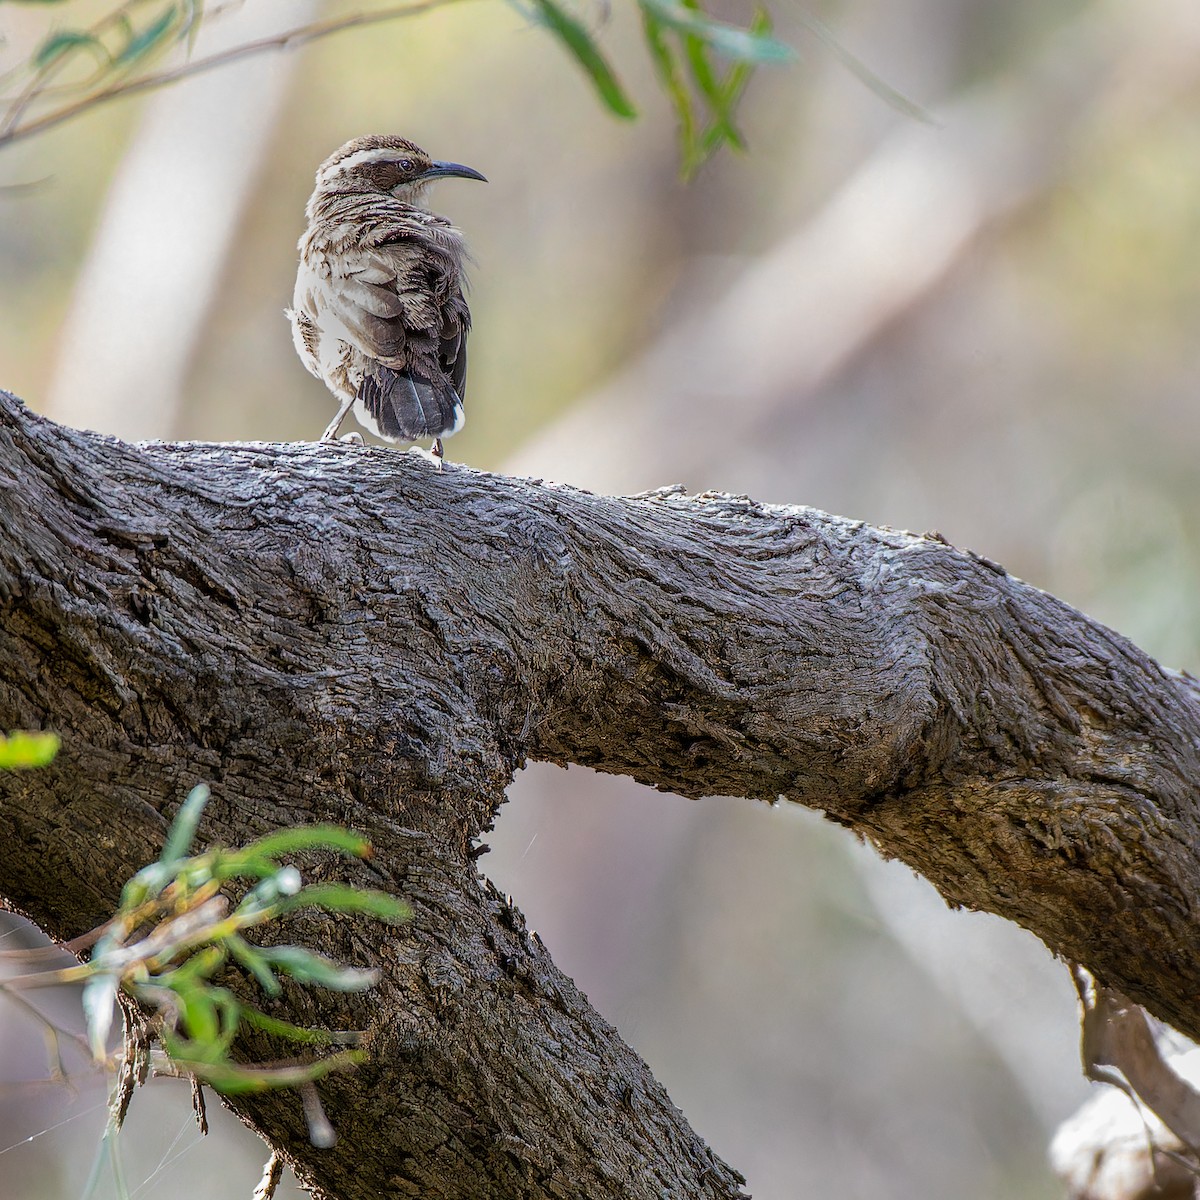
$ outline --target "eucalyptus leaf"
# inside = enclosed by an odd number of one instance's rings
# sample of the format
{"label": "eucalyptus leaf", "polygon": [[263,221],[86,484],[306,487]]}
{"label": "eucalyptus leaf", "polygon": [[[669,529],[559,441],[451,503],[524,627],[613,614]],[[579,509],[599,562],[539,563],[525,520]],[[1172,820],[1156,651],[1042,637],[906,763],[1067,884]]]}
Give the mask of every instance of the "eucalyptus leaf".
{"label": "eucalyptus leaf", "polygon": [[[218,1040],[221,1028],[217,1006],[207,988],[200,986],[185,986],[177,991],[180,1008],[181,1024],[190,1041],[205,1046]],[[204,1059],[209,1060],[209,1054],[203,1054]]]}
{"label": "eucalyptus leaf", "polygon": [[589,32],[584,25],[558,5],[555,0],[533,0],[537,19],[554,33],[587,73],[605,104],[615,114],[628,120],[636,117],[637,111]]}
{"label": "eucalyptus leaf", "polygon": [[142,904],[147,899],[157,897],[176,877],[174,866],[171,862],[157,861],[143,868],[127,881],[122,892],[120,906],[122,911],[128,912]]}
{"label": "eucalyptus leaf", "polygon": [[179,40],[186,40],[188,54],[193,53],[196,38],[199,32],[205,14],[203,0],[183,0],[184,14],[182,26],[179,32]]}
{"label": "eucalyptus leaf", "polygon": [[716,51],[730,58],[754,62],[787,62],[796,59],[796,53],[791,47],[768,34],[753,32],[715,20],[698,10],[690,9],[676,0],[638,0],[641,7],[652,12],[660,21],[682,33],[694,35],[702,40]]}
{"label": "eucalyptus leaf", "polygon": [[275,997],[281,994],[282,989],[267,960],[259,950],[240,936],[235,934],[226,939],[226,944],[232,957],[245,969],[251,973],[262,989],[268,996]]}
{"label": "eucalyptus leaf", "polygon": [[107,1042],[112,1026],[119,983],[118,976],[110,972],[96,973],[85,982],[82,991],[81,1002],[87,1026],[88,1040],[94,1059],[98,1062],[105,1060],[107,1052]]}
{"label": "eucalyptus leaf", "polygon": [[[701,39],[693,35],[685,35],[684,42],[693,80],[708,106],[713,118],[713,124],[709,132],[717,132],[717,143],[725,141],[739,148],[744,148],[744,141],[734,122],[733,115],[734,106],[727,97],[723,86],[715,74],[708,58],[708,48]],[[696,148],[700,158],[705,157],[702,144]],[[733,65],[747,65],[742,59]]]}
{"label": "eucalyptus leaf", "polygon": [[131,34],[114,61],[116,65],[124,67],[130,66],[151,53],[167,40],[167,36],[183,14],[181,9],[173,2],[161,13],[159,17],[141,30]]}
{"label": "eucalyptus leaf", "polygon": [[367,914],[392,923],[401,923],[411,919],[412,907],[402,900],[381,891],[362,889],[339,883],[312,884],[281,903],[280,910],[285,912],[304,907],[317,907],[332,911]]}
{"label": "eucalyptus leaf", "polygon": [[[196,982],[209,979],[224,966],[228,956],[227,943],[223,942],[219,945],[208,945],[197,949],[182,961],[179,966],[153,977],[148,981],[152,986],[170,989],[179,992]],[[167,950],[157,956],[160,961],[171,952]]]}
{"label": "eucalyptus leaf", "polygon": [[[723,103],[728,112],[735,111],[754,72],[754,64],[744,61],[737,61],[731,65],[721,84]],[[772,28],[771,17],[765,8],[758,8],[749,28],[751,33],[758,34],[769,33]],[[706,144],[710,136],[714,140],[713,149],[719,139],[719,130],[710,130],[706,140]]]}
{"label": "eucalyptus leaf", "polygon": [[357,858],[368,858],[371,852],[370,843],[360,835],[341,827],[328,825],[315,825],[280,830],[253,841],[240,850],[226,853],[228,863],[233,866],[243,863],[256,863],[265,859],[274,859],[281,855],[316,849],[324,849],[338,851]]}
{"label": "eucalyptus leaf", "polygon": [[695,120],[693,112],[693,99],[687,87],[681,65],[665,34],[663,23],[648,9],[643,6],[643,22],[644,34],[659,81],[675,109],[680,125],[680,135],[684,153],[684,172],[688,172],[695,136]]}
{"label": "eucalyptus leaf", "polygon": [[238,907],[238,914],[255,913],[273,906],[282,899],[293,897],[301,890],[302,880],[299,872],[293,866],[279,868],[270,876],[262,880],[247,894]]}
{"label": "eucalyptus leaf", "polygon": [[279,1067],[241,1067],[231,1063],[213,1064],[188,1059],[185,1052],[186,1044],[168,1034],[163,1041],[164,1047],[180,1069],[191,1072],[218,1091],[227,1094],[255,1093],[283,1087],[291,1087],[318,1079],[334,1071],[348,1068],[366,1061],[367,1055],[361,1050],[342,1051],[308,1064]]}
{"label": "eucalyptus leaf", "polygon": [[273,1035],[304,1044],[326,1046],[339,1042],[343,1044],[352,1038],[357,1041],[358,1034],[331,1033],[327,1030],[303,1027],[270,1016],[256,1009],[243,1007],[242,1019],[245,1024]]}
{"label": "eucalyptus leaf", "polygon": [[312,984],[339,991],[361,991],[372,987],[378,980],[379,974],[378,970],[365,970],[342,966],[324,957],[298,946],[279,946],[260,949],[261,956],[275,969],[291,976],[301,983]]}
{"label": "eucalyptus leaf", "polygon": [[183,858],[190,849],[195,838],[201,814],[210,797],[210,790],[206,784],[200,783],[191,790],[175,817],[159,860],[163,865],[177,862]]}

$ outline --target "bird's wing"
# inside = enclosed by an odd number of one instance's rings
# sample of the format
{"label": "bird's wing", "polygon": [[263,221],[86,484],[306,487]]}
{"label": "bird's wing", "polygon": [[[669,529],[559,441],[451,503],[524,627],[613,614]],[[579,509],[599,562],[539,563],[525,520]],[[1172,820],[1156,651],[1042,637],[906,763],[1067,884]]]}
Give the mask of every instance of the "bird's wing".
{"label": "bird's wing", "polygon": [[336,275],[330,280],[339,319],[364,359],[357,394],[383,436],[398,439],[443,435],[462,426],[466,365],[465,343],[470,317],[463,294],[457,257],[423,238],[393,235],[393,239],[337,256]]}
{"label": "bird's wing", "polygon": [[441,360],[439,343],[449,338],[456,353],[462,322],[459,309],[465,310],[456,265],[439,260],[441,256],[430,254],[420,241],[407,238],[378,245],[362,246],[331,256],[330,296],[337,320],[353,335],[357,350],[398,370],[417,364],[409,358]]}
{"label": "bird's wing", "polygon": [[350,333],[355,348],[368,358],[383,361],[403,360],[407,342],[433,319],[428,303],[408,285],[409,264],[379,250],[362,250],[337,256],[330,281],[333,316]]}
{"label": "bird's wing", "polygon": [[465,399],[465,387],[467,367],[467,336],[470,326],[470,315],[460,287],[452,302],[443,308],[443,320],[439,335],[438,355],[441,368],[449,377],[460,400]]}

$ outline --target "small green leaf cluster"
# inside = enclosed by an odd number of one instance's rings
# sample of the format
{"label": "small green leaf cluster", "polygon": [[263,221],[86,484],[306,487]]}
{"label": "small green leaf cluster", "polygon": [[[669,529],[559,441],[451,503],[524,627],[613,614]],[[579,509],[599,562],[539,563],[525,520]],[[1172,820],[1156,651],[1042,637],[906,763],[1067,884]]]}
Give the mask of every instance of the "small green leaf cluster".
{"label": "small green leaf cluster", "polygon": [[[79,55],[87,58],[93,66],[92,84],[96,84],[115,74],[123,72],[181,41],[187,42],[194,37],[203,16],[203,0],[125,0],[87,28],[53,30],[33,53],[32,64],[39,71],[63,64],[68,57]],[[60,3],[64,0],[18,0],[23,3]]]}
{"label": "small green leaf cluster", "polygon": [[[701,0],[637,0],[645,38],[657,75],[676,112],[679,125],[683,175],[689,176],[724,144],[742,150],[746,144],[735,122],[736,110],[755,67],[763,63],[778,63],[793,60],[795,51],[773,36],[769,14],[761,7],[745,30],[714,19],[704,10]],[[559,0],[532,0],[534,19],[552,32],[586,72],[607,108],[617,116],[633,119],[638,112],[588,27]],[[713,56],[727,60],[728,66],[722,71]]]}
{"label": "small green leaf cluster", "polygon": [[[89,100],[120,94],[132,77],[145,77],[147,68],[177,46],[184,45],[190,52],[204,16],[204,0],[121,0],[96,19],[91,19],[94,8],[84,17],[91,23],[54,27],[37,45],[29,59],[0,74],[0,88],[11,92],[0,120],[0,145],[87,108]],[[58,111],[43,119],[27,119],[27,114],[49,100],[58,105]],[[8,2],[58,7],[69,0],[7,0]],[[79,103],[63,103],[63,96],[82,95]]]}
{"label": "small green leaf cluster", "polygon": [[[302,907],[366,915],[390,922],[402,922],[411,915],[408,906],[389,894],[332,883],[305,886],[297,869],[280,861],[282,856],[310,850],[330,850],[361,858],[370,857],[369,843],[348,831],[331,825],[279,830],[238,849],[219,847],[188,856],[209,791],[202,785],[192,790],[179,812],[159,859],[137,873],[125,886],[117,912],[103,928],[88,963],[59,973],[62,983],[81,979],[90,1045],[98,1061],[104,1059],[118,995],[122,990],[158,1012],[158,1039],[176,1067],[228,1094],[301,1084],[359,1060],[359,1051],[344,1051],[309,1062],[246,1067],[230,1059],[233,1040],[246,1025],[310,1047],[346,1041],[345,1036],[296,1026],[267,1015],[215,981],[232,962],[243,968],[269,997],[280,995],[284,976],[301,984],[345,991],[364,990],[377,982],[377,972],[342,966],[300,946],[255,946],[243,933]],[[220,889],[237,880],[251,885],[235,906]]]}

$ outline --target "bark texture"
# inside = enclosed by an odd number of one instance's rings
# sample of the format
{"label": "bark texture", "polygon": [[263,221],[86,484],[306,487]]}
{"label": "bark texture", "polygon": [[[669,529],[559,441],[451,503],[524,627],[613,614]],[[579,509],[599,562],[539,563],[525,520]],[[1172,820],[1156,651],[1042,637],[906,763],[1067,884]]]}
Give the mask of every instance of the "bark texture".
{"label": "bark texture", "polygon": [[803,508],[768,508],[743,498],[672,491],[619,500],[348,445],[129,444],[52,425],[0,392],[0,727],[57,728],[65,747],[52,769],[0,778],[0,895],[58,937],[74,937],[107,916],[126,877],[158,853],[170,817],[195,781],[214,786],[201,836],[233,843],[281,824],[333,820],[369,834],[377,857],[348,876],[403,895],[417,917],[398,931],[326,917],[298,930],[345,960],[383,969],[383,985],[365,996],[287,995],[281,1017],[368,1031],[369,1065],[318,1085],[340,1140],[331,1151],[308,1147],[299,1103],[287,1093],[238,1100],[238,1108],[318,1188],[335,1197],[736,1197],[741,1178],[711,1155],[642,1063],[554,965],[513,906],[480,877],[471,851],[493,820],[512,774],[527,758],[586,764],[690,796],[720,793],[815,806],[925,874],[951,903],[1005,915],[1191,1036],[1200,1036],[1200,941],[1192,911],[1200,880],[1194,783],[1200,778],[1200,703],[1192,680],[1163,670],[1119,635],[941,538],[874,528]]}

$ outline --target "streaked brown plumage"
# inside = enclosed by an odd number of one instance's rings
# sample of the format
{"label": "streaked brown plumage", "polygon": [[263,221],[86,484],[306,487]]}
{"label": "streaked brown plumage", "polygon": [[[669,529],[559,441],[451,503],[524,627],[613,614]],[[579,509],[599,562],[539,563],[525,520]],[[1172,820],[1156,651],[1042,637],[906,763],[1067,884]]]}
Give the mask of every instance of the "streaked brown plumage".
{"label": "streaked brown plumage", "polygon": [[425,193],[432,180],[449,175],[484,180],[476,170],[454,163],[437,162],[407,139],[381,135],[350,140],[320,166],[306,212],[309,224],[299,243],[300,260],[290,318],[297,352],[309,371],[324,382],[339,402],[339,412],[321,437],[333,438],[350,408],[361,425],[390,442],[433,438],[433,453],[441,457],[441,440],[463,426],[467,336],[471,317],[463,294],[466,251],[461,234],[449,221],[425,208]]}

